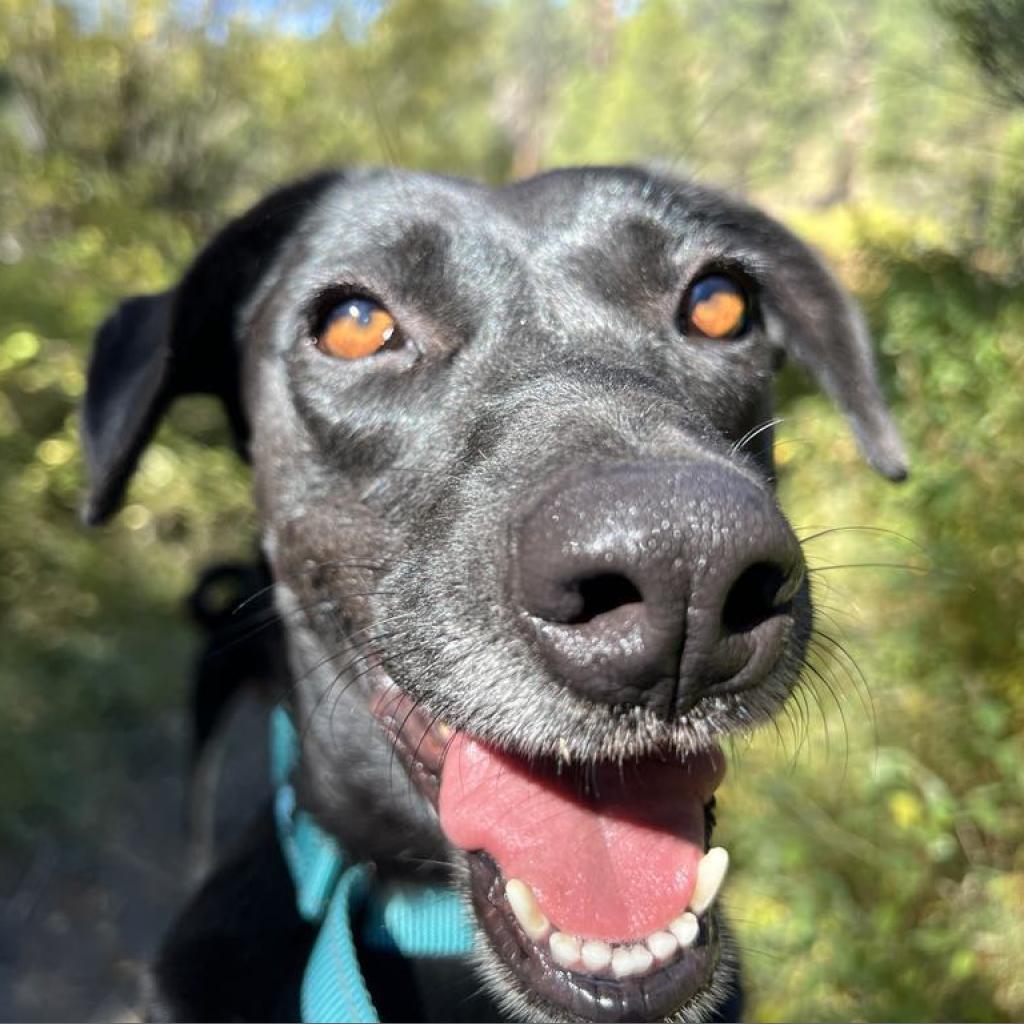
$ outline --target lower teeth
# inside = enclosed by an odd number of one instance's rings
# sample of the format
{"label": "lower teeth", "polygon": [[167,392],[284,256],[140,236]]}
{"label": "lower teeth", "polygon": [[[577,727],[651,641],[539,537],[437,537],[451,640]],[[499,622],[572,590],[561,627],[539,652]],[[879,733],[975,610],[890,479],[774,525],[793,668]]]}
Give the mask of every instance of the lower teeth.
{"label": "lower teeth", "polygon": [[547,945],[554,962],[565,969],[618,979],[646,974],[656,965],[661,966],[697,941],[700,931],[699,915],[704,913],[716,898],[728,868],[728,854],[722,847],[714,847],[705,854],[698,867],[697,882],[688,910],[673,919],[664,930],[656,931],[640,942],[616,944],[601,940],[583,939],[571,934],[554,930],[538,904],[531,888],[517,878],[506,882],[505,893],[509,907],[526,936],[539,946]]}

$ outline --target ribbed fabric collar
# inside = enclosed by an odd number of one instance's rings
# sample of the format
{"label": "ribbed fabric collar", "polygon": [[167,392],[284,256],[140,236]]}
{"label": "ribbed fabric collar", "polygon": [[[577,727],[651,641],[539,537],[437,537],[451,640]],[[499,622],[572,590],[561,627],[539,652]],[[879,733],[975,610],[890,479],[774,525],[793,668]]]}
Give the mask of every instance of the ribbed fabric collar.
{"label": "ribbed fabric collar", "polygon": [[473,931],[469,916],[456,894],[444,886],[379,885],[372,864],[357,862],[318,826],[309,813],[297,807],[291,776],[299,754],[298,738],[287,711],[279,707],[273,711],[271,721],[271,773],[276,788],[275,817],[280,844],[295,885],[298,910],[304,919],[320,927],[301,985],[301,1018],[307,1022],[376,1022],[380,1020],[362,974],[353,927],[357,914],[363,922],[359,940],[368,947],[412,957],[463,957],[472,949]]}

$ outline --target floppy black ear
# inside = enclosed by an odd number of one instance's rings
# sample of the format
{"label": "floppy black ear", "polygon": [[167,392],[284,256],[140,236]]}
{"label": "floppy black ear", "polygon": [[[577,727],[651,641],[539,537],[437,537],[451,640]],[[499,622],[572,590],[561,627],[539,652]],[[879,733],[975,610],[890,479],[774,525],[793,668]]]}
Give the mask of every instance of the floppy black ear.
{"label": "floppy black ear", "polygon": [[879,384],[869,332],[860,309],[811,250],[789,232],[774,223],[761,223],[760,258],[772,297],[765,310],[766,327],[777,344],[808,369],[848,419],[864,456],[878,472],[894,482],[907,478],[908,461],[900,435],[890,413]]}
{"label": "floppy black ear", "polygon": [[171,326],[175,292],[164,293],[134,297],[123,302],[98,330],[88,370],[86,395],[82,412],[81,432],[89,478],[89,490],[81,513],[89,524],[100,522],[114,510],[126,483],[170,399]]}
{"label": "floppy black ear", "polygon": [[338,172],[325,172],[275,192],[228,226],[201,252],[176,288],[158,294],[133,297],[123,302],[98,330],[89,367],[81,428],[90,482],[82,516],[89,523],[100,523],[117,509],[127,483],[163,414],[178,395],[197,393],[214,394],[223,401],[237,449],[244,457],[248,433],[239,387],[241,339],[238,335],[238,314],[284,242],[321,192],[342,177]]}

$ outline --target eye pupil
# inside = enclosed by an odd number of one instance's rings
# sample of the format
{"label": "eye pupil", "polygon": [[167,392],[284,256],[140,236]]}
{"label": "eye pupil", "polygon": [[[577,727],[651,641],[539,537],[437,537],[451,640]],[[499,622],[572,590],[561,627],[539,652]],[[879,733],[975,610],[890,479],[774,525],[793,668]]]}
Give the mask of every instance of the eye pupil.
{"label": "eye pupil", "polygon": [[714,339],[732,339],[742,334],[748,323],[749,304],[743,289],[735,280],[723,274],[710,274],[696,281],[690,290],[687,301],[687,333]]}
{"label": "eye pupil", "polygon": [[317,346],[328,355],[344,359],[358,359],[374,354],[395,337],[396,325],[393,317],[374,300],[363,298],[350,298],[331,309],[316,337]]}

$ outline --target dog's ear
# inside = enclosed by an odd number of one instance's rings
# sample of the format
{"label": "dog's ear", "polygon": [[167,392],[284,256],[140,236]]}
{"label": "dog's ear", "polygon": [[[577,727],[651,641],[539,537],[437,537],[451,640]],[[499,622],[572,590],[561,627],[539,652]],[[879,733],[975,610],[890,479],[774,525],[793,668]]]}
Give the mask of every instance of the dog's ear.
{"label": "dog's ear", "polygon": [[859,307],[808,247],[778,224],[764,225],[758,261],[769,286],[770,300],[764,310],[766,328],[774,343],[809,369],[849,421],[864,457],[880,474],[895,482],[907,478],[908,462],[902,441],[879,385],[869,332]]}
{"label": "dog's ear", "polygon": [[318,195],[342,176],[329,171],[276,191],[224,229],[198,256],[177,287],[165,292],[126,299],[97,332],[88,372],[81,429],[90,483],[82,512],[87,523],[102,523],[117,507],[139,459],[167,408],[178,396],[197,393],[218,395],[224,405],[238,451],[245,456],[248,432],[239,386],[240,373],[238,315],[284,241]]}
{"label": "dog's ear", "polygon": [[89,488],[82,513],[86,523],[99,523],[115,509],[127,481],[173,394],[168,382],[171,375],[171,331],[175,294],[174,290],[158,294],[139,296],[124,301],[97,331],[87,376],[87,387],[81,422],[81,432],[89,479]]}

